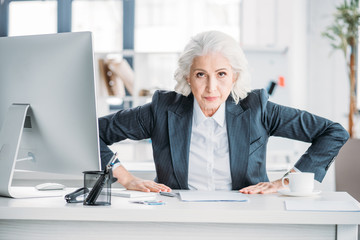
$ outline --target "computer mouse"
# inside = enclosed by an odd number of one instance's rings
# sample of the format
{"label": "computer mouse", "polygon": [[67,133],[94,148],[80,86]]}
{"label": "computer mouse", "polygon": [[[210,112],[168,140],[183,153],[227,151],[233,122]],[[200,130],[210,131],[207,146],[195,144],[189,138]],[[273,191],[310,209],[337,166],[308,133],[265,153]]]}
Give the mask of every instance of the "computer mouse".
{"label": "computer mouse", "polygon": [[49,190],[62,190],[66,187],[64,185],[57,183],[41,183],[43,184],[36,185],[35,188],[40,191]]}

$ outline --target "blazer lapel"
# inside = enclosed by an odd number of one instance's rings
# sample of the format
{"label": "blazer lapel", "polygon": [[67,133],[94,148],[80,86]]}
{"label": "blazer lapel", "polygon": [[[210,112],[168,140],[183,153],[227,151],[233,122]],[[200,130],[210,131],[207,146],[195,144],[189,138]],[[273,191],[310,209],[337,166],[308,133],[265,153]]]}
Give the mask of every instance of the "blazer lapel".
{"label": "blazer lapel", "polygon": [[188,166],[189,158],[190,142],[192,126],[193,102],[193,98],[191,94],[189,97],[183,99],[176,111],[168,110],[168,127],[171,155],[174,172],[177,180],[181,189],[188,189]]}
{"label": "blazer lapel", "polygon": [[248,162],[250,139],[250,109],[243,109],[240,104],[236,105],[231,97],[227,100],[226,107],[226,117],[228,137],[229,145],[230,161],[230,165],[232,181],[232,186],[233,190],[238,190],[244,186]]}

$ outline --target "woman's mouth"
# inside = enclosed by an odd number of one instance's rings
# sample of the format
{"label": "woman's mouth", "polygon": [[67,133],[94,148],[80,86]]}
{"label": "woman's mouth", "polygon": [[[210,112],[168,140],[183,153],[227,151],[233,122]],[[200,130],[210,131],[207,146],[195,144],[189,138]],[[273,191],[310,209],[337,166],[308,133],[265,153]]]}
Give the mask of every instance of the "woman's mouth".
{"label": "woman's mouth", "polygon": [[216,97],[212,97],[210,96],[208,97],[203,97],[208,101],[214,101],[218,99],[218,97],[214,96]]}

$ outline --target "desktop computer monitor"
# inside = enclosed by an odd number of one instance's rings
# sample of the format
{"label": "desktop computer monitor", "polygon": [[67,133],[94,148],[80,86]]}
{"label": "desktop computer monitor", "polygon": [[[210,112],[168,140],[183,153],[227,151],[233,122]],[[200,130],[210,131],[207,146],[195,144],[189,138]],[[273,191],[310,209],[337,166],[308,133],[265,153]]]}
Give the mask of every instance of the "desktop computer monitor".
{"label": "desktop computer monitor", "polygon": [[41,35],[12,37],[0,37],[0,196],[16,197],[10,192],[14,169],[73,175],[82,175],[83,170],[100,170],[100,160],[97,123],[92,36],[90,32],[78,32]]}

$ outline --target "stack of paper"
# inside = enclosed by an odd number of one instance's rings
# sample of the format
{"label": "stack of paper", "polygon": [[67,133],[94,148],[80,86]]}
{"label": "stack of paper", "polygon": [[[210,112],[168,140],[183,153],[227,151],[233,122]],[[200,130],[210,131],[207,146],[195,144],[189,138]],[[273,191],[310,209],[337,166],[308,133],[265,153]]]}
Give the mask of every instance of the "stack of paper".
{"label": "stack of paper", "polygon": [[249,200],[245,195],[241,193],[236,191],[236,192],[214,191],[184,191],[186,192],[181,192],[179,193],[182,201],[197,202],[248,202]]}

